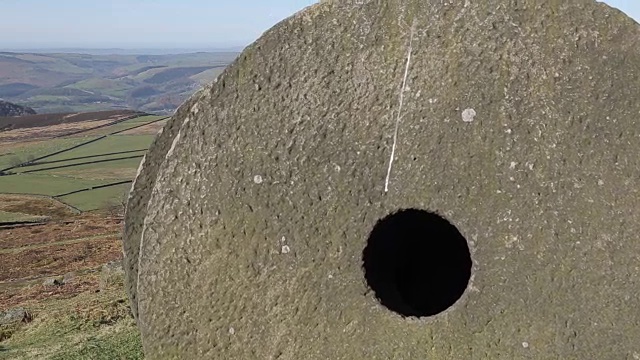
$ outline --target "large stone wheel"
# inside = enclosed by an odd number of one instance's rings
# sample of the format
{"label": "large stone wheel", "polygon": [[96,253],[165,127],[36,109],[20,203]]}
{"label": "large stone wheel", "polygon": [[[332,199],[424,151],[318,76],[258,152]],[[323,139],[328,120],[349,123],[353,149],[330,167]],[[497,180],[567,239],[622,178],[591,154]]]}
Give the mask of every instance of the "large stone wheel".
{"label": "large stone wheel", "polygon": [[323,1],[278,24],[244,52],[214,83],[181,107],[146,157],[130,198],[125,239],[128,288],[148,358],[281,359],[640,359],[640,238],[640,34],[638,25],[621,13],[593,0],[554,1],[520,0]]}

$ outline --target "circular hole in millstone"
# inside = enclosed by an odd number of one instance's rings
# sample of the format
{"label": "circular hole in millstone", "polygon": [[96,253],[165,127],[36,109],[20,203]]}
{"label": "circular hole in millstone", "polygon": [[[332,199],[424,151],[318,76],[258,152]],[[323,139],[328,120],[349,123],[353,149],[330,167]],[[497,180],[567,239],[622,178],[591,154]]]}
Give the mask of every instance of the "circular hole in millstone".
{"label": "circular hole in millstone", "polygon": [[432,212],[414,209],[404,209],[387,216],[377,222],[369,237],[367,245],[363,252],[363,266],[367,283],[374,292],[378,300],[387,308],[403,316],[427,317],[440,313],[454,304],[463,294],[469,282],[472,268],[472,260],[467,242],[455,226],[444,218]]}

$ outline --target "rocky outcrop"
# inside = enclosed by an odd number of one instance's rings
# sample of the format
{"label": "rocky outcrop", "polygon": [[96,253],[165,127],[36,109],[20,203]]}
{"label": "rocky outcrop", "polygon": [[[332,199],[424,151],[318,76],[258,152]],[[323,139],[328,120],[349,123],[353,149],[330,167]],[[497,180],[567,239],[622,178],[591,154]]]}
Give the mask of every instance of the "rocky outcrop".
{"label": "rocky outcrop", "polygon": [[184,104],[159,137],[141,167],[128,204],[124,270],[148,358],[301,359],[621,359],[637,357],[640,334],[639,260],[640,206],[640,80],[639,25],[620,12],[592,0],[551,1],[519,0],[324,1],[278,24],[247,49],[212,85]]}
{"label": "rocky outcrop", "polygon": [[28,115],[32,115],[36,114],[35,110],[31,109],[31,108],[18,105],[8,102],[0,100],[0,117],[12,117]]}

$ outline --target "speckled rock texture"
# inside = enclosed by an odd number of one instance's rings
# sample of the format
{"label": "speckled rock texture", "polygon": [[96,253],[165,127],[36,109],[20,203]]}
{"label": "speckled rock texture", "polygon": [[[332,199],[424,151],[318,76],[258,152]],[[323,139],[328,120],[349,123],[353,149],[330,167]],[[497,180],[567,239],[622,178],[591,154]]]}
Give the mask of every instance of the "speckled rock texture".
{"label": "speckled rock texture", "polygon": [[125,213],[125,224],[123,236],[123,246],[124,254],[123,265],[126,277],[125,285],[130,300],[132,312],[136,320],[138,315],[137,298],[137,286],[140,240],[142,236],[142,230],[144,219],[147,213],[147,205],[159,170],[174,139],[177,135],[185,117],[199,98],[200,94],[209,88],[206,88],[195,94],[183,104],[156,137],[151,145],[147,154],[140,163],[136,178],[133,183],[129,196]]}
{"label": "speckled rock texture", "polygon": [[[155,143],[144,162],[130,198],[125,241],[128,286],[147,358],[154,359],[580,359],[640,359],[640,79],[640,27],[622,13],[592,0],[463,0],[349,1],[324,1],[276,25],[242,53],[214,84],[184,104]],[[430,317],[404,317],[383,306],[364,280],[362,255],[376,221],[402,208],[433,210],[447,218],[468,242],[473,262],[472,277],[462,297],[446,311]]]}

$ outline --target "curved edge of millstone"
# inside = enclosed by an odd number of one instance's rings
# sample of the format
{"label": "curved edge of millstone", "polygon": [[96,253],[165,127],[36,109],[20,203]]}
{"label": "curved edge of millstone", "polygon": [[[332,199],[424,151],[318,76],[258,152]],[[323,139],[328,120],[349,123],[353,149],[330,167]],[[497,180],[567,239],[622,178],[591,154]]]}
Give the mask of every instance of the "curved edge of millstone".
{"label": "curved edge of millstone", "polygon": [[213,81],[195,93],[179,107],[163,128],[159,132],[139,166],[137,173],[130,190],[125,213],[125,222],[123,238],[125,281],[125,287],[128,295],[133,316],[139,322],[138,290],[139,284],[139,269],[143,248],[142,242],[144,237],[145,221],[149,213],[148,204],[154,189],[158,175],[167,159],[173,151],[174,142],[180,135],[180,131],[189,120],[203,117],[198,112],[197,105],[202,102],[212,102],[220,88],[225,89],[225,80],[233,73],[237,73],[244,65],[246,57],[260,50],[261,46],[268,44],[277,33],[286,29],[295,21],[302,19],[307,23],[322,10],[327,10],[342,0],[320,0],[319,2],[305,7],[274,25],[263,33],[260,37],[243,49],[233,61],[229,63],[221,74]]}
{"label": "curved edge of millstone", "polygon": [[123,266],[125,273],[125,286],[130,302],[132,313],[135,319],[138,319],[137,289],[138,267],[140,252],[140,244],[142,236],[144,222],[147,212],[147,205],[150,197],[160,168],[175,138],[178,134],[188,113],[194,111],[194,107],[209,87],[205,87],[183,103],[156,136],[147,153],[142,159],[129,193],[125,214],[125,222],[123,234],[123,251],[124,255]]}
{"label": "curved edge of millstone", "polygon": [[[147,153],[141,162],[130,190],[125,213],[125,223],[123,235],[123,248],[124,256],[123,265],[125,272],[125,287],[128,295],[133,316],[138,321],[138,275],[142,237],[144,232],[144,224],[148,211],[147,207],[161,167],[170,151],[173,143],[189,114],[197,115],[196,105],[204,99],[209,99],[216,86],[224,87],[224,80],[228,71],[235,69],[242,63],[241,57],[246,54],[255,51],[263,42],[268,33],[283,26],[298,16],[307,16],[312,9],[319,8],[324,1],[308,6],[275,25],[254,42],[245,48],[235,60],[231,62],[215,80],[194,94],[182,104],[155,138]],[[215,85],[222,80],[222,85]]]}

